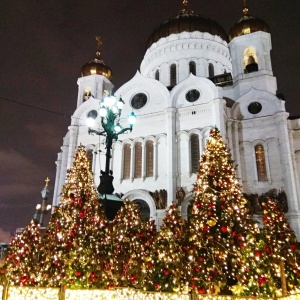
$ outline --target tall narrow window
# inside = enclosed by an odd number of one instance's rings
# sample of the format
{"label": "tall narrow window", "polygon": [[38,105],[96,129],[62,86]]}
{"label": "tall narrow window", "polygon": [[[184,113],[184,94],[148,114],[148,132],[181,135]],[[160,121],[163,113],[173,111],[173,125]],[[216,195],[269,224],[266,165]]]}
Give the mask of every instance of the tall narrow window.
{"label": "tall narrow window", "polygon": [[189,69],[190,73],[193,73],[191,74],[196,75],[196,63],[193,61],[192,60],[189,64]]}
{"label": "tall narrow window", "polygon": [[153,177],[153,170],[154,150],[153,141],[149,140],[146,143],[146,177]]}
{"label": "tall narrow window", "polygon": [[156,70],[155,75],[155,79],[159,81],[159,70]]}
{"label": "tall narrow window", "polygon": [[130,173],[131,155],[131,149],[130,144],[125,144],[124,147],[124,153],[123,170],[123,179],[129,179],[130,177]]}
{"label": "tall narrow window", "polygon": [[267,176],[265,158],[264,148],[261,144],[255,146],[255,150],[256,162],[257,169],[258,181],[267,181]]}
{"label": "tall narrow window", "polygon": [[200,151],[199,144],[199,136],[196,134],[192,134],[190,139],[191,157],[191,167],[192,173],[197,173],[199,168]]}
{"label": "tall narrow window", "polygon": [[142,176],[142,144],[141,142],[137,142],[135,145],[135,167],[134,178],[141,178]]}
{"label": "tall narrow window", "polygon": [[214,76],[214,65],[211,63],[209,63],[208,68],[209,78],[215,77]]}
{"label": "tall narrow window", "polygon": [[87,151],[87,155],[89,163],[89,169],[92,170],[93,162],[93,151],[92,149],[88,149]]}
{"label": "tall narrow window", "polygon": [[176,65],[174,64],[172,64],[170,68],[170,82],[171,86],[175,86],[177,82],[177,76]]}

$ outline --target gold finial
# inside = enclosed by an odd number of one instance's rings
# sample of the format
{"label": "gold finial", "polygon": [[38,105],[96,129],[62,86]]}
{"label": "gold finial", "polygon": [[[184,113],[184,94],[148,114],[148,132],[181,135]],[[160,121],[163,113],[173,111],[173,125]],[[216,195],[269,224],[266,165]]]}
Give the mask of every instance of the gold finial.
{"label": "gold finial", "polygon": [[244,0],[244,4],[243,11],[244,15],[247,15],[249,11],[248,7],[247,6],[247,0]]}
{"label": "gold finial", "polygon": [[193,11],[188,8],[189,4],[189,0],[183,0],[183,7],[181,11],[179,12],[182,14],[188,14],[186,13],[190,14],[193,14]]}
{"label": "gold finial", "polygon": [[190,1],[186,0],[183,0],[183,10],[187,11],[188,9],[188,5],[189,3],[188,2]]}
{"label": "gold finial", "polygon": [[48,187],[48,185],[50,181],[51,180],[47,177],[45,181],[46,185],[44,186]]}

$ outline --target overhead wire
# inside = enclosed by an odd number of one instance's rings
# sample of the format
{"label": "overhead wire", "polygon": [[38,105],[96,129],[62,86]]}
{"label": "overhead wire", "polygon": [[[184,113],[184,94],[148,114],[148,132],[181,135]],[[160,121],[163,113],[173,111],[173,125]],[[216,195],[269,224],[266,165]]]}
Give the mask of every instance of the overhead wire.
{"label": "overhead wire", "polygon": [[71,117],[70,115],[54,111],[49,109],[43,108],[33,105],[24,103],[14,100],[10,99],[0,96],[0,100],[1,100],[13,103],[15,104],[24,106],[38,110],[44,111],[50,113],[58,115],[65,117]]}

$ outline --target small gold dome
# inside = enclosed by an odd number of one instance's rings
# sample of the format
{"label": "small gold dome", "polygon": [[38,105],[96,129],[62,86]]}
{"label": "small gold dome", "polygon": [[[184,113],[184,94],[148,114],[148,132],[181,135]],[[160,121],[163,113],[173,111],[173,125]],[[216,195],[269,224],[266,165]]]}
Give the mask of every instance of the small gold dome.
{"label": "small gold dome", "polygon": [[[111,80],[112,76],[112,72],[110,68],[105,64],[101,58],[101,54],[100,50],[97,50],[96,51],[96,57],[91,61],[82,66],[81,71],[81,75],[82,77],[96,74],[104,76],[109,80]],[[97,35],[96,40],[98,49],[99,49],[102,44],[101,38]]]}
{"label": "small gold dome", "polygon": [[259,31],[267,32],[269,33],[270,32],[269,27],[265,22],[264,20],[254,17],[253,16],[249,14],[249,10],[248,7],[244,7],[243,11],[244,15],[239,21],[235,23],[235,25],[231,29],[229,35],[229,41],[230,41],[234,38],[243,35],[248,34]]}

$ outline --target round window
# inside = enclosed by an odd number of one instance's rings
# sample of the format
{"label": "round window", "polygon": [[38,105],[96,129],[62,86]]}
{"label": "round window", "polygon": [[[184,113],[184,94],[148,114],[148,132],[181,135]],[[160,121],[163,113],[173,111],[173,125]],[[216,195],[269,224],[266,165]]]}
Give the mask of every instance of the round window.
{"label": "round window", "polygon": [[189,102],[193,102],[197,101],[200,97],[200,92],[198,90],[194,89],[189,91],[186,94],[186,100]]}
{"label": "round window", "polygon": [[92,110],[88,112],[90,113],[87,114],[87,118],[89,118],[96,119],[98,115],[97,111],[96,110]]}
{"label": "round window", "polygon": [[262,105],[258,102],[253,102],[251,103],[250,103],[248,107],[248,111],[252,114],[258,114],[262,109]]}
{"label": "round window", "polygon": [[131,106],[135,109],[140,109],[145,106],[145,105],[147,102],[147,98],[146,94],[143,93],[139,93],[135,95],[134,96],[131,101]]}

